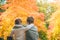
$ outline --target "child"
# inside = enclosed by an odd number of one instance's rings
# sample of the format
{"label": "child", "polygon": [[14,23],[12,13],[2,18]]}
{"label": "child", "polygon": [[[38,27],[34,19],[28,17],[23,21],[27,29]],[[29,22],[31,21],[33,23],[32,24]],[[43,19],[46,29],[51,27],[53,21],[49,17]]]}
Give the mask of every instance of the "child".
{"label": "child", "polygon": [[26,32],[26,40],[38,40],[38,33],[37,29],[34,24],[34,18],[32,17],[28,17],[27,20],[27,25],[28,23],[27,28],[29,28]]}
{"label": "child", "polygon": [[25,31],[22,29],[23,27],[21,23],[22,23],[21,19],[16,19],[15,21],[15,25],[12,31],[10,36],[13,36],[14,34],[14,40],[25,40]]}

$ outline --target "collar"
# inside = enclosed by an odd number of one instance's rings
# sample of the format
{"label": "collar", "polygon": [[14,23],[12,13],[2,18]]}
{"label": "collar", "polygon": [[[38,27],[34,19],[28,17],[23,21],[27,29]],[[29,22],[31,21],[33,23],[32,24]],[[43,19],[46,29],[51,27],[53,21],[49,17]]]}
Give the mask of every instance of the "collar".
{"label": "collar", "polygon": [[33,26],[35,25],[33,24],[27,24]]}

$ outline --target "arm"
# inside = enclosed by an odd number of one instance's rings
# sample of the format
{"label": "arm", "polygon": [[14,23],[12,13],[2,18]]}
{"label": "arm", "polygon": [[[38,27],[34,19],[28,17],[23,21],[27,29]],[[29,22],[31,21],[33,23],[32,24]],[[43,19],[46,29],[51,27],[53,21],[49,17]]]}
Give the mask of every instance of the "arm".
{"label": "arm", "polygon": [[31,29],[32,25],[29,25],[25,27],[20,28],[26,31],[30,29]]}

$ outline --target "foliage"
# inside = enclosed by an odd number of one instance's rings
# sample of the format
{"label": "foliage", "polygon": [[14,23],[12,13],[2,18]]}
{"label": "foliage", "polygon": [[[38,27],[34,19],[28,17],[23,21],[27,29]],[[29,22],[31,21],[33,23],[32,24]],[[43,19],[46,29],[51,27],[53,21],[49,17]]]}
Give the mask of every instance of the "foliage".
{"label": "foliage", "polygon": [[[56,6],[53,4],[48,3],[47,0],[39,0],[41,1],[37,2],[37,6],[39,7],[39,11],[37,12],[41,12],[44,13],[45,17],[45,24],[46,22],[45,26],[48,30],[49,25],[49,22],[46,21],[50,19],[52,14],[56,11]],[[44,40],[43,38],[46,38],[41,36],[45,34],[43,34],[38,36],[40,36],[40,38]],[[53,21],[53,20],[52,19],[52,21]],[[50,34],[49,33],[49,35],[50,35]],[[53,37],[52,38],[53,40]]]}
{"label": "foliage", "polygon": [[39,8],[39,12],[43,12],[45,15],[45,20],[48,20],[49,19],[51,14],[54,12],[55,12],[55,10],[56,8],[48,3],[47,0],[40,0],[40,2],[37,2],[37,4]]}
{"label": "foliage", "polygon": [[45,32],[41,30],[39,33],[39,38],[42,40],[48,40],[46,32]]}
{"label": "foliage", "polygon": [[4,12],[5,10],[0,8],[0,12]]}
{"label": "foliage", "polygon": [[[28,16],[33,16],[34,17],[34,23],[37,26],[39,32],[41,28],[40,28],[41,27],[40,24],[42,22],[39,16],[39,13],[38,12],[36,12],[35,7],[36,7],[36,4],[35,4],[34,0],[31,0],[31,3],[30,0],[24,0],[23,2],[22,0],[14,0],[13,3],[11,2],[9,8],[1,15],[0,18],[2,18],[2,21],[0,22],[2,26],[2,29],[0,31],[2,30],[1,35],[3,35],[4,39],[6,39],[7,36],[10,35],[12,29],[14,27],[14,22],[16,18],[20,18],[22,20],[22,24],[26,24],[26,20]],[[42,26],[45,26],[42,24]],[[17,4],[19,4],[17,5]],[[33,6],[33,5],[35,5]],[[17,2],[18,2],[18,3]],[[12,5],[13,4],[13,5]],[[3,32],[3,33],[2,33]]]}
{"label": "foliage", "polygon": [[51,31],[52,33],[52,40],[60,40],[60,6],[59,6],[56,11],[56,12],[53,13],[49,21],[51,25],[52,23],[53,25],[53,27]]}
{"label": "foliage", "polygon": [[1,14],[3,12],[5,12],[5,10],[1,8],[2,6],[6,4],[6,0],[0,0],[0,10]]}
{"label": "foliage", "polygon": [[6,4],[6,0],[0,0],[0,6]]}
{"label": "foliage", "polygon": [[46,22],[45,27],[46,25],[47,30],[49,26],[49,22]]}

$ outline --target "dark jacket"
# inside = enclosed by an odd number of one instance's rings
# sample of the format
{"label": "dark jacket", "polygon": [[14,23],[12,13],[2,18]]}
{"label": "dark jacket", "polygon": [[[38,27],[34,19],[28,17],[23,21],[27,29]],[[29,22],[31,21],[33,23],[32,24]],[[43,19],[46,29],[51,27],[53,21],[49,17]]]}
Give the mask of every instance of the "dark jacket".
{"label": "dark jacket", "polygon": [[37,29],[33,24],[32,27],[28,30],[26,32],[26,40],[38,40],[38,36],[39,38]]}

